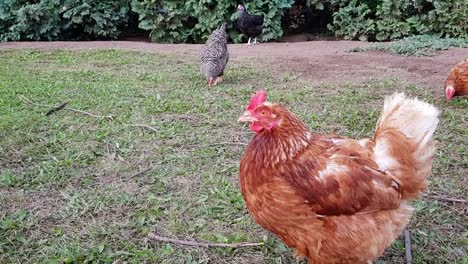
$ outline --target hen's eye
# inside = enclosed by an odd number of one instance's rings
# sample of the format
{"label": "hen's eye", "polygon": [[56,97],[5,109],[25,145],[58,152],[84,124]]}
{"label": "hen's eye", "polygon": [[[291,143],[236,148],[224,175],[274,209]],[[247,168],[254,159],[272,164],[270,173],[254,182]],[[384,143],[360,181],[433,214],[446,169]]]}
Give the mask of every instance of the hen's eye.
{"label": "hen's eye", "polygon": [[261,111],[260,113],[263,117],[264,115],[265,117],[266,113],[265,111]]}

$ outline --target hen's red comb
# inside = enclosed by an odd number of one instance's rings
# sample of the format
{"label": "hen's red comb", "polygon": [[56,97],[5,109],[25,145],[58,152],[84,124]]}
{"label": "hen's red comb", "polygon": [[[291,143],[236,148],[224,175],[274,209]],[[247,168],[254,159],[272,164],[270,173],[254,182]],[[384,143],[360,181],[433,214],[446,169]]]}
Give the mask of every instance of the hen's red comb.
{"label": "hen's red comb", "polygon": [[267,95],[265,91],[263,90],[259,90],[252,96],[248,106],[246,110],[253,110],[266,101],[267,97]]}

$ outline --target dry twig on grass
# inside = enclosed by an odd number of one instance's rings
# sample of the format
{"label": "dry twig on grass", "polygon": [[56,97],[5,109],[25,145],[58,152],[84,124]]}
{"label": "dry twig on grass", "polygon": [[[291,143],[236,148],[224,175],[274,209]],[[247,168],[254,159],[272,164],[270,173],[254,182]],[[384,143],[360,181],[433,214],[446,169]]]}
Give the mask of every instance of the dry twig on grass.
{"label": "dry twig on grass", "polygon": [[151,165],[150,167],[148,167],[133,174],[128,177],[128,179],[130,179],[141,175],[145,173],[153,168]]}
{"label": "dry twig on grass", "polygon": [[461,203],[466,203],[466,200],[453,198],[448,197],[438,196],[424,194],[421,196],[428,198],[436,199],[436,200],[452,202]]}
{"label": "dry twig on grass", "polygon": [[209,145],[236,145],[247,146],[250,144],[242,142],[238,141],[240,142],[227,142],[213,143]]}
{"label": "dry twig on grass", "polygon": [[46,115],[49,114],[49,115],[52,113],[61,109],[67,110],[83,114],[94,117],[95,118],[104,118],[111,119],[114,118],[110,115],[106,116],[96,115],[82,110],[70,108],[65,106],[67,103],[66,102],[64,106],[63,104],[57,107],[49,105],[47,105],[36,103],[30,100],[24,96],[22,95],[18,95],[19,98],[24,101],[33,105],[50,108],[54,108],[53,109],[48,111]]}
{"label": "dry twig on grass", "polygon": [[405,256],[406,264],[412,264],[412,255],[411,250],[412,252],[411,245],[411,241],[410,234],[409,230],[405,228],[404,231],[405,252]]}
{"label": "dry twig on grass", "polygon": [[146,128],[152,130],[156,132],[157,132],[159,131],[155,128],[151,126],[144,124],[129,124],[126,126],[135,127],[141,127]]}
{"label": "dry twig on grass", "polygon": [[190,240],[182,240],[169,238],[160,236],[154,233],[150,232],[148,235],[148,238],[155,241],[167,242],[175,244],[188,246],[199,247],[203,247],[207,248],[214,247],[235,248],[248,247],[257,246],[261,246],[265,244],[263,243],[234,243],[230,244],[224,243],[199,242]]}

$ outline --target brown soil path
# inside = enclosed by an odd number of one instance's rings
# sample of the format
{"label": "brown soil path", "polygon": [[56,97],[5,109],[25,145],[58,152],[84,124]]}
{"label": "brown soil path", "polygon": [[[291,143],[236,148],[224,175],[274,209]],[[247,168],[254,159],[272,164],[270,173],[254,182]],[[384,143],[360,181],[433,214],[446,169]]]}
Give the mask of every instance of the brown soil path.
{"label": "brown soil path", "polygon": [[[440,52],[434,57],[408,57],[379,52],[367,52],[351,53],[346,51],[352,48],[371,45],[370,43],[351,41],[310,41],[308,42],[280,43],[263,43],[249,47],[244,44],[230,44],[229,48],[232,60],[247,60],[252,59],[260,63],[267,63],[281,71],[285,70],[297,72],[304,78],[319,82],[359,81],[364,80],[397,77],[418,84],[432,88],[436,91],[442,93],[443,85],[451,67],[458,62],[468,58],[468,49],[456,48]],[[201,46],[188,44],[161,44],[131,41],[91,41],[89,42],[16,42],[0,43],[0,49],[22,48],[43,49],[91,49],[102,48],[138,50],[143,51],[175,52],[190,55],[197,55]]]}

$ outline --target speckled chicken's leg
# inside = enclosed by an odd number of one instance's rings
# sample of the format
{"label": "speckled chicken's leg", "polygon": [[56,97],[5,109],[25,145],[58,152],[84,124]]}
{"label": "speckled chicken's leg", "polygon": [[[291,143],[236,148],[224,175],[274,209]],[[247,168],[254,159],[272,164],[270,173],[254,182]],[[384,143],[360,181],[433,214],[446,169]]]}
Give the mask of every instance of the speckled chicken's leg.
{"label": "speckled chicken's leg", "polygon": [[224,81],[222,77],[223,76],[218,76],[220,77],[217,77],[214,83],[216,86],[218,83],[222,83]]}
{"label": "speckled chicken's leg", "polygon": [[255,37],[254,40],[253,44],[256,44],[257,42],[257,37]]}
{"label": "speckled chicken's leg", "polygon": [[219,83],[223,82],[224,80],[223,81],[224,69],[216,78],[214,84],[217,85]]}
{"label": "speckled chicken's leg", "polygon": [[250,40],[252,39],[249,37],[247,45],[251,45]]}

